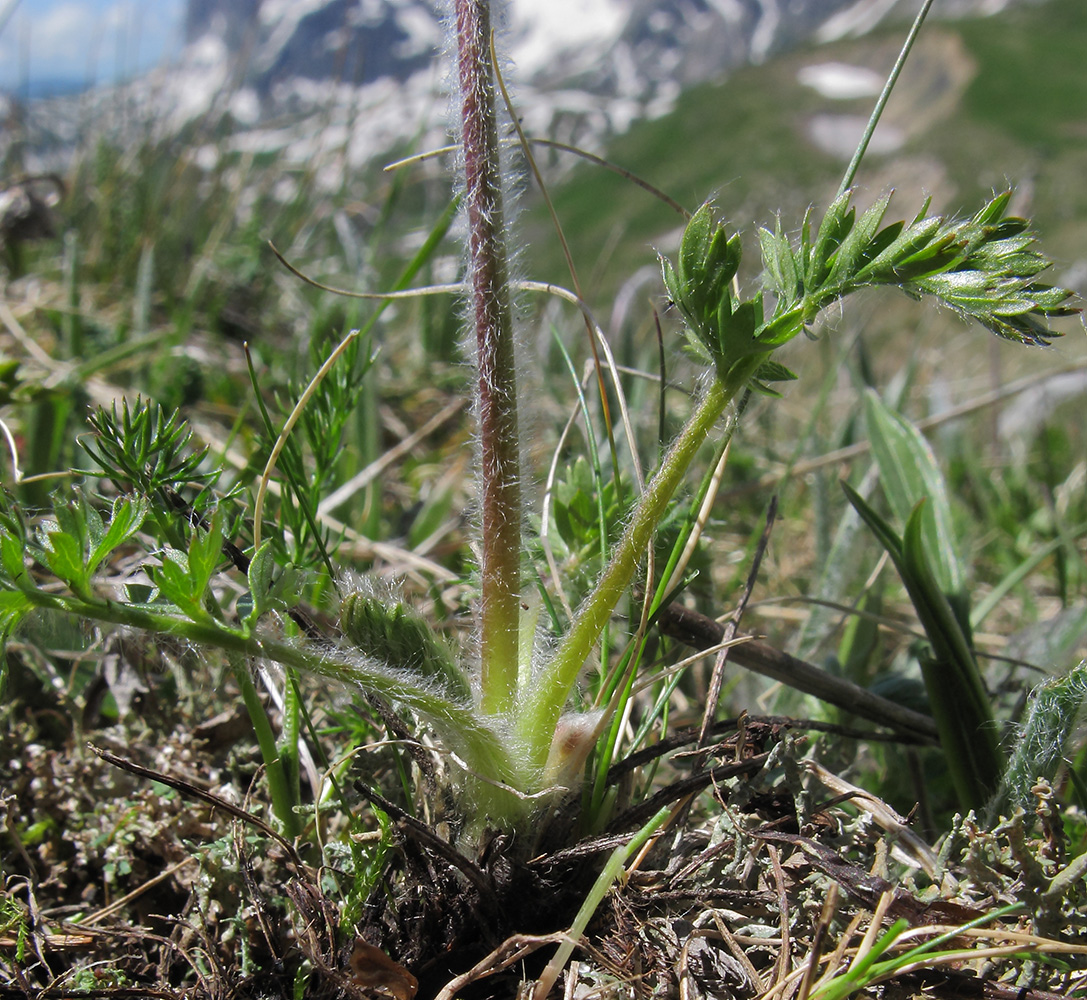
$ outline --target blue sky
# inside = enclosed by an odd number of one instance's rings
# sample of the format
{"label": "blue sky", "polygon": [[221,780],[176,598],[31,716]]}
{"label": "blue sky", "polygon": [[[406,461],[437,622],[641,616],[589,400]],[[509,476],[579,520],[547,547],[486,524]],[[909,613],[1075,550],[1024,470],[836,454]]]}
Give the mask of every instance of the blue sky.
{"label": "blue sky", "polygon": [[33,90],[47,80],[111,83],[142,71],[175,54],[179,47],[185,0],[0,0],[0,88],[22,92],[28,83]]}

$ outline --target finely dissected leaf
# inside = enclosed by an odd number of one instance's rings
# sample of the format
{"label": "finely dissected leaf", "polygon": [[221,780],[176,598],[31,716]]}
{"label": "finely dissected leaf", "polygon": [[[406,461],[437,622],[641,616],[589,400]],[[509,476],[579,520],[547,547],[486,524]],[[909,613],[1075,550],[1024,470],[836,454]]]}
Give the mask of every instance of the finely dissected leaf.
{"label": "finely dissected leaf", "polygon": [[922,530],[926,551],[933,563],[938,584],[945,594],[961,594],[965,585],[962,564],[957,554],[950,504],[944,480],[928,442],[911,423],[885,405],[877,393],[869,389],[865,395],[866,424],[873,455],[879,467],[881,484],[894,514],[903,523],[920,500],[928,498],[922,513]]}
{"label": "finely dissected leaf", "polygon": [[886,213],[891,197],[889,192],[866,210],[844,238],[834,255],[827,282],[834,283],[857,272],[863,264],[872,254],[872,242]]}
{"label": "finely dissected leaf", "polygon": [[138,397],[131,409],[127,400],[123,400],[120,415],[115,402],[108,413],[102,407],[88,415],[88,421],[96,433],[93,439],[80,439],[84,450],[99,463],[108,476],[134,484],[143,494],[149,495],[165,488],[176,490],[186,483],[202,485],[215,480],[218,472],[200,470],[208,449],[188,450],[192,433],[177,411],[167,413],[158,405]]}
{"label": "finely dissected leaf", "polygon": [[[912,297],[933,296],[1002,337],[1042,346],[1058,334],[1049,329],[1045,320],[1079,311],[1068,304],[1071,292],[1036,281],[1051,262],[1034,248],[1035,240],[1024,220],[1004,216],[1011,192],[995,196],[973,218],[958,222],[940,216],[926,217],[928,201],[909,225],[899,220],[880,229],[891,195],[883,196],[858,219],[846,191],[828,207],[812,244],[809,219],[804,220],[798,250],[791,256],[780,232],[761,231],[759,235],[766,272],[765,283],[776,297],[775,313],[766,327],[795,333],[832,302],[863,286],[894,285]],[[794,280],[789,268],[789,257],[800,260],[802,277]],[[759,330],[759,340],[766,343],[766,330]]]}
{"label": "finely dissected leaf", "polygon": [[471,688],[446,644],[422,619],[399,604],[389,607],[369,594],[354,592],[345,597],[340,609],[340,626],[346,638],[367,656],[393,668],[419,675],[439,683],[448,697],[460,704],[470,704]]}
{"label": "finely dissected leaf", "polygon": [[959,257],[942,269],[912,274],[903,288],[909,293],[934,295],[964,315],[976,320],[999,336],[1020,342],[1043,346],[1056,335],[1042,320],[1077,312],[1068,303],[1073,294],[1067,290],[1037,283],[1034,279],[1051,264],[1045,256],[1030,249],[1035,241],[1025,220],[1003,216],[1012,192],[1006,191],[996,196],[971,219],[962,223],[949,223],[944,226],[943,239],[954,236],[948,247],[958,249]]}
{"label": "finely dissected leaf", "polygon": [[763,228],[758,234],[764,266],[763,286],[773,296],[773,314],[765,320],[761,293],[749,300],[735,302],[730,285],[740,261],[739,235],[728,237],[725,227],[714,219],[709,205],[703,205],[687,225],[675,267],[662,257],[663,276],[673,302],[683,318],[693,355],[702,363],[713,366],[725,385],[746,384],[758,391],[774,395],[768,380],[756,376],[757,355],[767,355],[803,331],[827,305],[864,286],[891,284],[914,298],[930,295],[1002,337],[1040,345],[1059,334],[1049,330],[1045,320],[1075,311],[1067,303],[1072,293],[1037,282],[1036,277],[1050,262],[1033,248],[1034,240],[1022,220],[1002,216],[1008,202],[1006,194],[995,197],[973,218],[962,222],[926,216],[928,201],[908,225],[901,220],[883,226],[891,195],[882,196],[858,218],[847,191],[838,196],[826,211],[812,243],[809,213],[802,226],[799,247],[794,250],[778,223],[774,232]]}
{"label": "finely dissected leaf", "polygon": [[805,280],[805,289],[813,290],[823,285],[826,281],[831,269],[831,258],[853,226],[856,211],[850,206],[851,192],[847,191],[840,194],[829,207],[824,215],[806,263]]}

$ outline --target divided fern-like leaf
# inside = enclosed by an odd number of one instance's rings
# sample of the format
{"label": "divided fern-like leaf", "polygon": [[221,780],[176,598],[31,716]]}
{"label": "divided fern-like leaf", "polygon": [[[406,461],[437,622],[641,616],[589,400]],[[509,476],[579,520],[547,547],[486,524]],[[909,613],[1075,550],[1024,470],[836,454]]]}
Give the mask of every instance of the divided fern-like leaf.
{"label": "divided fern-like leaf", "polygon": [[417,674],[439,684],[448,698],[463,705],[471,703],[471,688],[448,647],[426,622],[400,604],[389,607],[368,594],[356,591],[345,596],[340,611],[340,626],[346,638],[363,653],[394,668]]}
{"label": "divided fern-like leaf", "polygon": [[186,485],[204,486],[216,480],[218,471],[202,469],[208,448],[193,449],[190,444],[193,431],[181,420],[178,410],[167,413],[158,405],[138,397],[131,410],[127,400],[123,400],[120,415],[115,402],[108,413],[101,407],[87,416],[96,436],[81,441],[83,448],[99,464],[106,475],[117,480],[130,483],[147,497],[165,488],[176,491]]}
{"label": "divided fern-like leaf", "polygon": [[804,325],[834,301],[864,286],[893,285],[915,298],[931,296],[1004,338],[1042,347],[1059,334],[1049,328],[1047,320],[1080,311],[1068,304],[1073,297],[1071,291],[1036,280],[1052,262],[1035,248],[1036,241],[1025,220],[1005,215],[1012,192],[1006,191],[992,197],[973,218],[958,221],[927,215],[928,201],[909,225],[901,220],[881,228],[891,197],[886,194],[857,218],[847,192],[837,198],[823,217],[814,244],[810,244],[809,224],[806,219],[796,253],[803,265],[802,289],[788,265],[791,256],[780,233],[760,232],[766,284],[778,299],[769,325],[791,330]]}

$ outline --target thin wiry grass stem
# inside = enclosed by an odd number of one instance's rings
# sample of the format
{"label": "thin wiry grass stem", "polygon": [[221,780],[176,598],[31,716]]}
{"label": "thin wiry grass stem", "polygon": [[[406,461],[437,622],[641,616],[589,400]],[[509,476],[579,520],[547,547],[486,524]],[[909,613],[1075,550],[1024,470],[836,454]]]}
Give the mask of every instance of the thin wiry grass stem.
{"label": "thin wiry grass stem", "polygon": [[867,123],[861,139],[845,172],[838,191],[839,197],[847,191],[851,186],[888,100],[896,84],[902,69],[931,7],[934,0],[926,0],[913,23],[913,24]]}

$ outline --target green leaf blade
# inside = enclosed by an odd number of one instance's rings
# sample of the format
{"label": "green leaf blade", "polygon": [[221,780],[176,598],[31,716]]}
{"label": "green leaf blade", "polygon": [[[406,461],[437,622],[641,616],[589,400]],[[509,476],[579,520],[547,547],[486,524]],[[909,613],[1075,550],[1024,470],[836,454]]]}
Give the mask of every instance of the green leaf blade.
{"label": "green leaf blade", "polygon": [[49,569],[75,593],[81,597],[89,593],[89,577],[84,560],[82,540],[61,530],[49,532],[47,536],[48,541],[43,553],[45,562]]}
{"label": "green leaf blade", "polygon": [[135,534],[142,526],[150,510],[150,503],[144,496],[118,497],[114,503],[108,527],[98,540],[88,559],[88,571],[92,574],[111,553]]}
{"label": "green leaf blade", "polygon": [[945,481],[929,444],[914,425],[885,405],[876,392],[869,390],[865,397],[865,413],[872,452],[880,471],[880,479],[889,504],[896,517],[904,524],[919,501],[928,499],[921,514],[925,547],[935,563],[935,574],[941,590],[948,594],[961,594],[966,586],[962,562],[958,555],[950,503]]}

